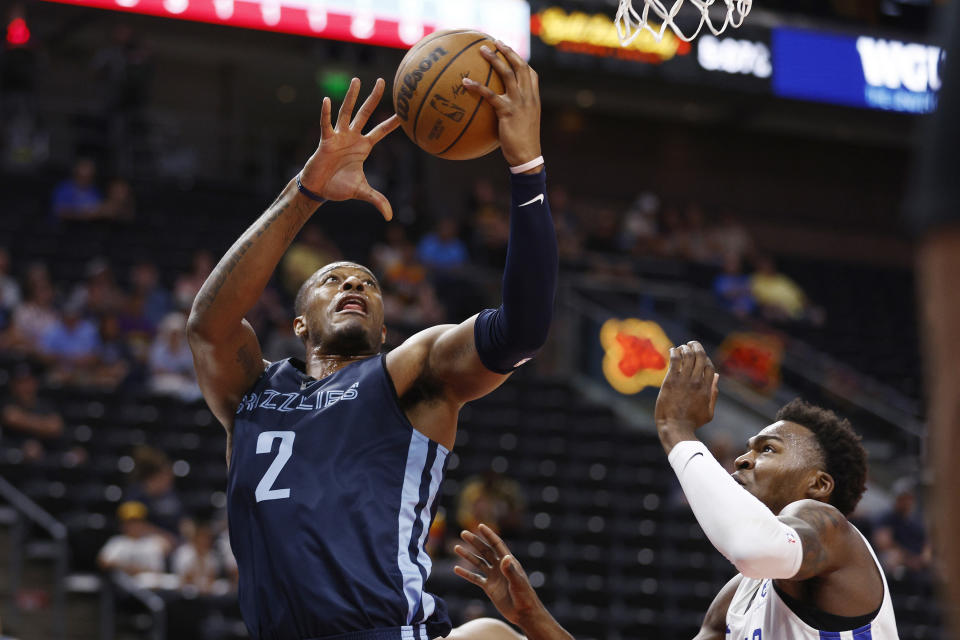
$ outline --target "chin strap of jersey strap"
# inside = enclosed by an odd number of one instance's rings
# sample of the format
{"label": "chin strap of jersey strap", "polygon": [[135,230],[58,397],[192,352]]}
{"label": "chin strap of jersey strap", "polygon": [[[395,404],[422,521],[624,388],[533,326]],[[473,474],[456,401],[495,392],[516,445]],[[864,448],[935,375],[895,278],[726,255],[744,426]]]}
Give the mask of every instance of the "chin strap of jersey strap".
{"label": "chin strap of jersey strap", "polygon": [[800,571],[803,557],[802,543],[795,529],[780,521],[768,507],[738,484],[717,461],[700,440],[679,442],[671,451],[668,459],[678,478],[695,517],[709,540],[718,551],[734,564],[740,573],[749,578],[790,579]]}
{"label": "chin strap of jersey strap", "polygon": [[516,174],[511,176],[511,194],[512,200],[509,241],[502,283],[502,304],[497,310],[488,309],[480,313],[475,320],[475,342],[480,359],[487,368],[498,373],[509,373],[533,357],[546,341],[551,323],[558,276],[558,255],[556,234],[547,199],[545,171],[534,174]]}

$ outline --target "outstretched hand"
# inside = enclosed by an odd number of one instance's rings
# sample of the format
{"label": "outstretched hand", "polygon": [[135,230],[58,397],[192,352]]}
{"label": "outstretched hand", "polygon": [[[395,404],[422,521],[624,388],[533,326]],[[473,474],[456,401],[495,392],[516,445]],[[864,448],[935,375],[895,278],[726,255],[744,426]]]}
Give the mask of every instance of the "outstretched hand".
{"label": "outstretched hand", "polygon": [[655,420],[658,430],[671,429],[683,431],[683,435],[691,436],[695,430],[712,420],[718,393],[718,385],[719,377],[712,362],[699,342],[693,341],[670,350],[670,365],[656,401]]}
{"label": "outstretched hand", "polygon": [[541,110],[538,75],[513,49],[498,40],[496,46],[501,55],[485,46],[480,47],[481,54],[492,66],[503,82],[505,93],[498,95],[483,84],[469,78],[463,80],[463,87],[472,94],[485,100],[494,108],[498,118],[499,138],[503,155],[511,166],[521,165],[540,156],[540,116]]}
{"label": "outstretched hand", "polygon": [[482,588],[499,612],[509,621],[523,627],[533,618],[538,615],[543,615],[546,611],[519,562],[512,555],[502,539],[486,525],[480,524],[477,533],[463,531],[460,535],[466,546],[456,545],[455,552],[470,564],[468,569],[457,565],[454,570],[458,576]]}
{"label": "outstretched hand", "polygon": [[362,130],[374,112],[383,95],[385,84],[383,78],[378,78],[372,91],[352,120],[352,115],[360,89],[360,79],[353,78],[340,108],[335,128],[331,120],[332,103],[328,97],[323,99],[321,118],[321,141],[301,172],[301,181],[304,187],[328,200],[339,201],[350,199],[359,199],[373,204],[387,221],[393,218],[392,208],[386,197],[369,185],[363,171],[363,164],[374,146],[401,123],[395,114],[364,135]]}

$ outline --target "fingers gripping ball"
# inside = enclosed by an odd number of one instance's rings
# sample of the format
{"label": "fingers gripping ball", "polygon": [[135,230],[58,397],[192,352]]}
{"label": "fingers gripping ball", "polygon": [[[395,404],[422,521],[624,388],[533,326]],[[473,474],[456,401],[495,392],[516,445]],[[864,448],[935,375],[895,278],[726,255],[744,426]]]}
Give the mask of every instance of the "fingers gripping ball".
{"label": "fingers gripping ball", "polygon": [[493,51],[497,50],[493,38],[481,32],[470,30],[447,30],[430,34],[414,46],[401,61],[394,80],[393,91],[394,106],[402,127],[412,141],[427,152],[444,159],[463,160],[478,158],[491,152],[499,146],[496,112],[487,102],[465,90],[462,79],[468,78],[487,86],[495,93],[502,94],[504,89],[501,79],[479,50],[484,44]]}

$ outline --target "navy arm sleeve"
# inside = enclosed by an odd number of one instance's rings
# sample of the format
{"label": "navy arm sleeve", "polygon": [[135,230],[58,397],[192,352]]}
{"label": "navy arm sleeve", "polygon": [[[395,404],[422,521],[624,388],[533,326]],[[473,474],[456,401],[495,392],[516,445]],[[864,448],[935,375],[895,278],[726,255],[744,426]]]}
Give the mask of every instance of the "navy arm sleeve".
{"label": "navy arm sleeve", "polygon": [[480,313],[475,322],[475,342],[480,359],[487,368],[497,373],[509,373],[533,357],[546,341],[551,321],[558,277],[558,255],[556,234],[547,199],[545,173],[511,175],[511,207],[510,234],[502,283],[502,305],[497,309],[488,309]]}

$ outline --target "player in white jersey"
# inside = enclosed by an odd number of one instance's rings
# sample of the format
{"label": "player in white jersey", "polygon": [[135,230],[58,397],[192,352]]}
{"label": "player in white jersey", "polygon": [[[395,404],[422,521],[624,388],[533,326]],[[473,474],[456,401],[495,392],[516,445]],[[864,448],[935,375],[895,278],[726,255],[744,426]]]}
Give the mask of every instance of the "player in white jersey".
{"label": "player in white jersey", "polygon": [[[782,408],[774,422],[748,441],[748,451],[736,459],[734,474],[727,473],[694,434],[698,428],[712,420],[717,393],[718,374],[700,344],[693,342],[671,350],[670,367],[659,394],[655,414],[659,436],[696,518],[712,543],[740,571],[713,600],[695,640],[897,640],[898,634],[889,590],[876,556],[865,538],[847,519],[865,490],[866,454],[850,424],[833,413],[796,399]],[[456,569],[458,575],[482,587],[503,615],[521,628],[531,640],[562,640],[570,637],[547,613],[520,567],[501,540],[489,529],[461,534],[467,546],[456,550],[472,567]]]}

